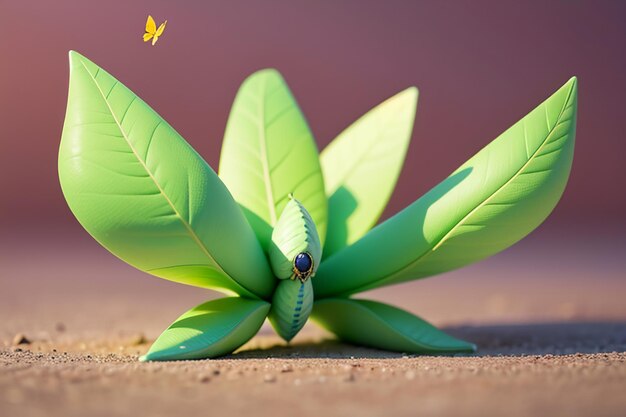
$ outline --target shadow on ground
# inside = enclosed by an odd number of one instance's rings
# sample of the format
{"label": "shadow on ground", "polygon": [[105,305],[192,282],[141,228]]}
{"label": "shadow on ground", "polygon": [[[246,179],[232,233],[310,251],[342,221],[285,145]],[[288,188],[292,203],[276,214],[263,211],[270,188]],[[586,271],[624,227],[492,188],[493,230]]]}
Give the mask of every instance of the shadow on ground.
{"label": "shadow on ground", "polygon": [[[467,326],[444,329],[449,333],[455,336],[475,343],[479,349],[475,354],[454,356],[494,356],[503,355],[512,356],[535,355],[560,355],[580,353],[626,352],[626,322],[566,322],[559,323]],[[406,353],[391,352],[351,345],[332,339],[325,339],[318,342],[303,341],[290,344],[278,343],[266,348],[245,350],[229,356],[228,359],[248,359],[279,358],[283,359],[314,358],[344,359],[355,358],[396,358],[407,357]]]}

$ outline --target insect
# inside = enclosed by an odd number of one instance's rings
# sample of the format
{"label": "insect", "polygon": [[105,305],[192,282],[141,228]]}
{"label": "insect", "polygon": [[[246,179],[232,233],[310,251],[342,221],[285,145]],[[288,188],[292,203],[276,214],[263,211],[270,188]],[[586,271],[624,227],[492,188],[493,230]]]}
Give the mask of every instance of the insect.
{"label": "insect", "polygon": [[309,278],[314,274],[315,266],[319,264],[322,254],[320,238],[315,224],[310,214],[301,202],[290,193],[287,202],[280,215],[272,233],[269,251],[270,265],[273,273],[280,280],[272,298],[272,307],[268,317],[276,332],[285,340],[290,341],[305,324],[312,310],[314,299],[313,286]]}
{"label": "insect", "polygon": [[159,38],[163,33],[167,23],[167,19],[159,25],[158,30],[154,20],[151,15],[148,15],[145,27],[145,32],[143,36],[144,42],[148,42],[151,38],[153,47]]}
{"label": "insect", "polygon": [[300,252],[294,259],[293,266],[293,271],[295,276],[303,282],[308,279],[311,274],[314,264],[311,255],[307,252]]}
{"label": "insect", "polygon": [[348,343],[401,352],[422,353],[473,352],[475,345],[447,334],[417,316],[388,304],[352,297],[361,292],[439,274],[479,261],[506,249],[538,227],[558,203],[568,180],[573,157],[577,106],[577,79],[573,78],[415,202],[375,227],[399,176],[412,131],[418,91],[411,87],[387,100],[356,121],[319,153],[306,121],[281,75],[275,70],[260,70],[245,80],[234,102],[225,132],[218,175],[180,135],[150,107],[107,72],[76,52],[70,52],[70,84],[67,110],[59,154],[59,177],[65,199],[76,218],[95,239],[119,258],[141,270],[161,278],[222,292],[228,296],[198,305],[180,316],[154,343],[142,360],[166,360],[212,358],[233,352],[256,334],[267,317],[282,339],[289,341],[300,331],[309,318]]}
{"label": "insect", "polygon": [[286,204],[272,232],[269,253],[270,264],[276,277],[280,279],[299,279],[302,283],[314,274],[322,256],[322,250],[321,243],[314,220],[304,206],[290,193]]}

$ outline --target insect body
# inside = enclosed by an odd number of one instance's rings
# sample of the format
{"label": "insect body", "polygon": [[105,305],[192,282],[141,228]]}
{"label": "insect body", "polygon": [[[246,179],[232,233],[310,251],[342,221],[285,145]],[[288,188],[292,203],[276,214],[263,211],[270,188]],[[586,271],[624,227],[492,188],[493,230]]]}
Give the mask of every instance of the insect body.
{"label": "insect body", "polygon": [[143,36],[144,42],[148,42],[151,38],[153,47],[159,38],[163,33],[167,23],[167,19],[157,28],[156,23],[152,17],[152,16],[148,15],[145,28],[145,32]]}
{"label": "insect body", "polygon": [[281,337],[287,341],[291,340],[305,324],[312,310],[313,300],[313,287],[310,279],[314,274],[321,259],[321,246],[316,227],[309,213],[299,201],[291,195],[274,228],[269,251],[270,263],[274,274],[280,281],[273,295],[272,306],[269,317],[274,328]]}
{"label": "insect body", "polygon": [[307,280],[311,274],[313,270],[313,261],[311,255],[307,252],[302,252],[297,254],[293,262],[293,271],[295,276],[303,282]]}
{"label": "insect body", "polygon": [[297,278],[303,281],[314,275],[320,263],[322,253],[320,241],[316,227],[310,215],[303,205],[291,195],[273,230],[269,250],[270,263],[275,276],[280,279],[293,279]]}

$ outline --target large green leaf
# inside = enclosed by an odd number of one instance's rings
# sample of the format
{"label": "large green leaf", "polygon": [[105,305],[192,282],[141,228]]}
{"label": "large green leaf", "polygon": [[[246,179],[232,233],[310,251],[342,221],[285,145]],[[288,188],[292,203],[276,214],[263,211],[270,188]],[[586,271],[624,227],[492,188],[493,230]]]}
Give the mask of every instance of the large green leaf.
{"label": "large green leaf", "polygon": [[536,228],[549,214],[558,202],[567,182],[573,157],[577,100],[577,80],[573,78],[553,95],[464,164],[449,177],[400,213],[378,226],[353,245],[342,250],[323,262],[313,283],[316,297],[325,297],[356,292],[428,276],[457,268],[490,256],[512,245]]}
{"label": "large green leaf", "polygon": [[411,135],[417,102],[418,94],[417,88],[411,87],[392,97],[371,110],[346,129],[321,152],[321,161],[328,200],[328,230],[324,250],[324,258],[353,243],[363,236],[376,223],[390,198],[402,168]]}
{"label": "large green leaf", "polygon": [[207,302],[192,309],[182,315],[161,334],[151,347],[147,354],[141,357],[141,361],[155,361],[197,359],[212,358],[231,353],[250,339],[257,333],[264,321],[270,309],[270,304],[260,300],[252,300],[236,297],[230,297]]}
{"label": "large green leaf", "polygon": [[366,300],[341,299],[329,298],[315,302],[311,319],[326,329],[337,335],[342,341],[382,349],[401,352],[426,354],[431,353],[471,352],[476,350],[475,345],[455,338],[438,329],[420,318],[400,309],[382,303]]}
{"label": "large green leaf", "polygon": [[219,174],[237,201],[243,208],[263,247],[267,252],[273,229],[291,193],[306,207],[315,223],[322,242],[326,234],[327,214],[327,203],[317,149],[311,132],[295,100],[285,82],[276,70],[266,69],[251,75],[242,85],[235,99],[227,125],[221,154]]}
{"label": "large green leaf", "polygon": [[250,296],[270,297],[275,284],[269,265],[255,236],[239,207],[217,175],[177,132],[144,102],[105,71],[76,52],[70,52],[70,83],[66,116],[59,155],[59,176],[64,195],[74,215],[90,234],[115,255],[141,270],[178,282]]}

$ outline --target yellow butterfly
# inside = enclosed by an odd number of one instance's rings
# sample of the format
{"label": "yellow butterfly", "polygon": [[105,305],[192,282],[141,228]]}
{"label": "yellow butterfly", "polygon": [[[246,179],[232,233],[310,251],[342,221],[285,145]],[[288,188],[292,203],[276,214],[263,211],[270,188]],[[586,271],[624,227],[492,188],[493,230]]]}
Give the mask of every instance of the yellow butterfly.
{"label": "yellow butterfly", "polygon": [[156,24],[152,16],[148,15],[145,29],[146,33],[143,36],[144,43],[152,39],[152,45],[154,46],[159,38],[162,34],[166,26],[167,20],[160,25],[157,30]]}

